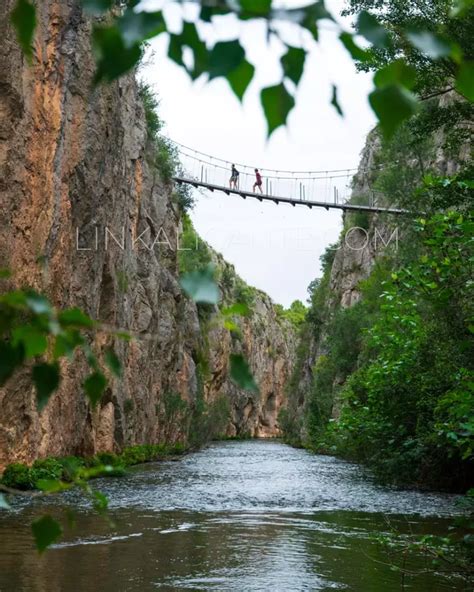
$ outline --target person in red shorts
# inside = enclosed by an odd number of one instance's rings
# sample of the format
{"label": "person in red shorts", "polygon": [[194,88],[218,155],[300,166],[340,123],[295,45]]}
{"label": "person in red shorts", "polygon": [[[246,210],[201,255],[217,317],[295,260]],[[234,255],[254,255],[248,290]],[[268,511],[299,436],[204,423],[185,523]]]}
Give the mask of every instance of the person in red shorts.
{"label": "person in red shorts", "polygon": [[255,169],[256,181],[253,186],[253,192],[255,192],[257,187],[259,188],[261,194],[262,192],[263,194],[262,186],[263,182],[262,181],[262,177],[258,169]]}

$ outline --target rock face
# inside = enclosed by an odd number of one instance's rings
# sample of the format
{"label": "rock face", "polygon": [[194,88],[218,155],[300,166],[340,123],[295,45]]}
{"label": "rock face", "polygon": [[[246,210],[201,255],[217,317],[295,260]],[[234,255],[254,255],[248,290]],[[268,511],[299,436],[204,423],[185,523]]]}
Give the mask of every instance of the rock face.
{"label": "rock face", "polygon": [[[37,413],[34,393],[27,373],[20,373],[0,391],[0,468],[10,461],[30,461],[42,455],[89,454],[99,450],[117,450],[128,445],[186,438],[187,423],[178,419],[166,435],[159,414],[160,401],[168,393],[177,393],[192,407],[198,391],[196,352],[202,339],[195,305],[184,296],[179,286],[176,250],[155,244],[163,233],[172,240],[177,237],[181,215],[173,202],[172,185],[165,183],[151,163],[144,112],[133,75],[108,86],[92,87],[95,66],[90,47],[91,21],[82,13],[80,0],[47,0],[37,3],[38,19],[33,64],[28,66],[17,44],[8,18],[15,0],[4,0],[0,7],[0,252],[0,267],[9,267],[14,273],[14,286],[28,286],[46,293],[57,307],[77,306],[109,327],[130,330],[137,338],[129,342],[117,341],[106,330],[97,334],[92,345],[99,354],[113,344],[125,369],[123,380],[112,380],[99,408],[92,412],[80,390],[87,372],[85,361],[79,358],[63,368],[63,383],[42,414]],[[213,382],[205,386],[205,396],[211,399],[219,394],[228,395],[233,418],[228,432],[270,436],[277,434],[276,411],[283,396],[283,385],[288,367],[288,352],[273,318],[271,301],[262,297],[253,316],[266,325],[261,335],[255,335],[251,320],[245,325],[243,346],[262,384],[262,398],[257,401],[234,388],[228,380],[226,356],[230,349],[228,330],[212,336]],[[271,346],[278,352],[274,360],[268,352]]]}

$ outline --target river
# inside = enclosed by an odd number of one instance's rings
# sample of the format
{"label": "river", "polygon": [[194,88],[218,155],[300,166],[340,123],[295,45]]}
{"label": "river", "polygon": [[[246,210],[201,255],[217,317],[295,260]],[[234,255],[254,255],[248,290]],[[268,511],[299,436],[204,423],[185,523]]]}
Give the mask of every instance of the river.
{"label": "river", "polygon": [[[97,480],[93,484],[110,497],[109,521],[96,514],[78,494],[69,492],[53,498],[15,501],[13,511],[0,511],[0,592],[135,592],[162,591],[285,592],[315,591],[392,592],[401,590],[401,574],[393,570],[394,557],[373,538],[394,528],[406,533],[441,534],[447,532],[451,516],[458,512],[456,496],[388,489],[374,484],[359,466],[327,456],[319,456],[272,441],[219,442],[179,460],[148,464],[133,468],[125,478]],[[48,512],[64,521],[73,506],[76,510],[76,525],[66,526],[63,540],[39,558],[33,547],[30,526],[35,516]],[[461,582],[436,574],[423,558],[411,553],[405,568],[417,575],[405,576],[405,589],[417,592],[465,590]]]}

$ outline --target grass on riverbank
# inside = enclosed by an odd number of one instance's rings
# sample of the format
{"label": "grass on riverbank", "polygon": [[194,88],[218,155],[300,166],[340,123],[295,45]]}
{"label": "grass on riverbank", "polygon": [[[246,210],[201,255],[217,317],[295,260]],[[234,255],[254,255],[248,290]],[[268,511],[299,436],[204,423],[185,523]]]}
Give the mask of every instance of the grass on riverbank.
{"label": "grass on riverbank", "polygon": [[23,490],[36,490],[38,482],[43,480],[60,481],[67,483],[73,482],[79,470],[84,469],[90,469],[103,466],[108,466],[114,469],[109,475],[121,475],[127,467],[143,463],[157,461],[172,456],[183,455],[188,449],[183,443],[178,443],[171,445],[167,444],[149,445],[139,445],[126,448],[119,454],[105,452],[89,457],[68,456],[59,458],[51,457],[37,460],[30,466],[20,463],[8,464],[0,479],[0,484],[12,489]]}

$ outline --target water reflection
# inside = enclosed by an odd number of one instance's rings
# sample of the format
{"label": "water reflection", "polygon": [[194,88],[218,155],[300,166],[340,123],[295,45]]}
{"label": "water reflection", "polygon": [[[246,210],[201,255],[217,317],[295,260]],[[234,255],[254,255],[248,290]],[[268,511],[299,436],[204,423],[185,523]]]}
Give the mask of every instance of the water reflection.
{"label": "water reflection", "polygon": [[[168,462],[139,468],[125,479],[104,481],[99,485],[111,497],[113,528],[83,505],[75,529],[67,528],[63,541],[40,559],[32,547],[29,523],[39,511],[63,517],[65,508],[76,502],[75,496],[66,495],[52,504],[50,500],[18,505],[15,513],[0,513],[0,592],[89,592],[93,590],[116,592],[199,590],[230,592],[349,590],[359,592],[400,591],[400,575],[391,570],[388,557],[373,539],[374,534],[386,532],[393,524],[407,533],[441,533],[447,530],[449,514],[456,511],[454,496],[392,491],[373,485],[356,466],[327,457],[317,457],[275,442],[252,442],[216,443],[205,451],[191,455],[177,463]],[[430,571],[408,581],[406,589],[421,592],[465,589],[461,582],[445,580]],[[411,557],[409,568],[418,571],[425,567],[420,558]]]}

